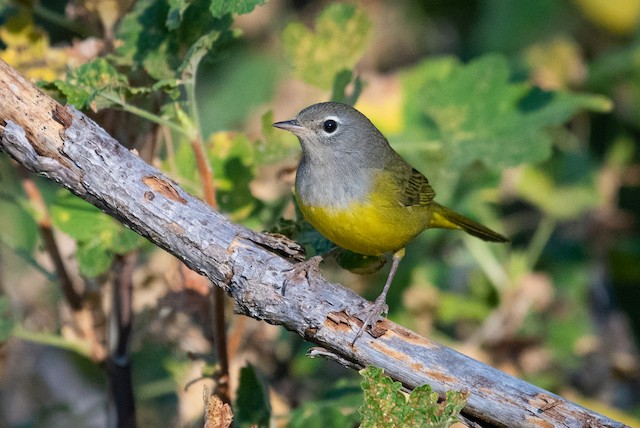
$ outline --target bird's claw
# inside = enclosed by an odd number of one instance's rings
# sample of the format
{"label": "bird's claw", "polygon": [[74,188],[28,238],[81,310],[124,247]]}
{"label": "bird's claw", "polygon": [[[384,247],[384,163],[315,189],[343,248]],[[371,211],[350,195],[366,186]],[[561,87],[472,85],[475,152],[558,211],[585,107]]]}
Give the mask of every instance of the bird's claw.
{"label": "bird's claw", "polygon": [[281,293],[284,297],[288,283],[300,277],[306,278],[308,279],[310,274],[313,275],[319,273],[319,265],[323,260],[323,256],[317,255],[305,261],[296,263],[292,268],[286,271],[286,277],[282,287]]}
{"label": "bird's claw", "polygon": [[361,320],[364,322],[352,342],[352,347],[357,340],[369,326],[371,336],[376,337],[376,338],[385,333],[376,331],[376,324],[378,320],[386,318],[388,311],[388,307],[384,298],[379,298],[372,303],[360,310],[354,313],[353,316]]}

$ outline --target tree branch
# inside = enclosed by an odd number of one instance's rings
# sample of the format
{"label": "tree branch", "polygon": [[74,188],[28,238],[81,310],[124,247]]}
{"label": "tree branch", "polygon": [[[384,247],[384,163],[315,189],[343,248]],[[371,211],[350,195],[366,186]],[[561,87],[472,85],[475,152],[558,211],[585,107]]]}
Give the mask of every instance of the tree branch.
{"label": "tree branch", "polygon": [[31,85],[4,63],[0,61],[0,123],[5,125],[0,142],[0,148],[28,169],[50,178],[111,215],[154,243],[180,258],[190,268],[204,275],[233,298],[236,312],[283,326],[325,349],[323,354],[355,368],[376,365],[410,389],[428,382],[440,395],[449,389],[470,391],[470,397],[463,416],[484,426],[509,426],[620,427],[624,425],[581,407],[554,394],[515,378],[414,333],[387,320],[377,324],[386,332],[376,339],[366,334],[350,346],[362,322],[349,316],[344,310],[361,308],[367,302],[352,291],[314,274],[288,285],[286,297],[280,293],[292,264],[288,258],[299,255],[298,246],[286,239],[257,233],[232,223],[198,199],[188,194],[160,172],[120,145],[89,118],[70,107],[63,107]]}

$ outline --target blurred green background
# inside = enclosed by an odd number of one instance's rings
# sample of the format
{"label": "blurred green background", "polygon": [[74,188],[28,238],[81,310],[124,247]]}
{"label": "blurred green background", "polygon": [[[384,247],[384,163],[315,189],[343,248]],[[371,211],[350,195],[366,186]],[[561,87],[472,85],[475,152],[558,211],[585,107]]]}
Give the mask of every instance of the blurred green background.
{"label": "blurred green background", "polygon": [[[291,190],[300,149],[294,137],[269,127],[273,121],[290,119],[305,106],[330,99],[353,103],[385,133],[391,145],[431,181],[439,201],[511,237],[510,246],[490,245],[454,231],[427,231],[410,244],[389,296],[390,319],[466,354],[632,426],[640,424],[640,362],[637,345],[640,331],[640,256],[640,0],[521,0],[312,2],[308,1],[231,2],[139,0],[22,2],[0,1],[0,57],[61,100],[85,109],[116,138],[199,197],[204,192],[192,142],[199,139],[209,162],[217,208],[233,220],[256,230],[277,230],[299,239],[311,255],[326,245],[296,216]],[[12,427],[104,426],[107,419],[104,363],[115,265],[123,254],[137,253],[133,282],[132,377],[140,426],[202,426],[202,376],[215,371],[209,328],[209,288],[204,280],[104,215],[41,178],[29,176],[3,154],[0,167],[0,425]],[[305,357],[309,344],[280,328],[232,315],[230,302],[227,317],[233,407],[241,421],[280,426],[348,426],[357,424],[361,393],[358,374],[330,362]],[[369,275],[354,275],[330,260],[322,265],[324,274],[371,299],[379,294],[389,266]],[[41,231],[47,220],[82,301],[82,311],[70,311]],[[249,415],[235,398],[240,377],[260,393],[262,416]],[[250,362],[252,369],[243,377],[238,373]]]}

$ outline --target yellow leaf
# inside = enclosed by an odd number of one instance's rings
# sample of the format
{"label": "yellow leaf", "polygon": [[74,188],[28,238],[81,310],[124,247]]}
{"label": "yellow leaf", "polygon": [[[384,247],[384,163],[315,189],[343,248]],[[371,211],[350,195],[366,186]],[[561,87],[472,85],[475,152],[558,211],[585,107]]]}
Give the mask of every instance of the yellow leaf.
{"label": "yellow leaf", "polygon": [[45,80],[50,81],[62,76],[65,69],[67,57],[66,53],[61,49],[51,48],[48,35],[44,30],[35,26],[31,16],[26,10],[9,18],[4,25],[0,26],[0,38],[6,46],[5,50],[0,53],[0,58],[15,68],[28,78],[34,80]]}
{"label": "yellow leaf", "polygon": [[396,78],[390,78],[376,79],[372,78],[366,91],[356,104],[355,107],[371,120],[381,131],[384,135],[398,134],[404,129],[403,102],[401,87]]}
{"label": "yellow leaf", "polygon": [[640,0],[574,0],[588,19],[598,26],[618,35],[629,35],[633,33],[637,27],[640,17]]}
{"label": "yellow leaf", "polygon": [[116,24],[131,7],[133,0],[85,0],[83,3],[84,7],[90,12],[96,14],[99,18],[104,30],[105,34],[108,39],[113,39],[113,30]]}
{"label": "yellow leaf", "polygon": [[537,43],[527,49],[524,55],[524,61],[530,67],[532,78],[536,85],[548,91],[565,89],[574,86],[578,86],[582,84],[586,78],[587,74],[587,67],[584,61],[578,44],[574,41],[565,37],[558,37],[551,40]]}

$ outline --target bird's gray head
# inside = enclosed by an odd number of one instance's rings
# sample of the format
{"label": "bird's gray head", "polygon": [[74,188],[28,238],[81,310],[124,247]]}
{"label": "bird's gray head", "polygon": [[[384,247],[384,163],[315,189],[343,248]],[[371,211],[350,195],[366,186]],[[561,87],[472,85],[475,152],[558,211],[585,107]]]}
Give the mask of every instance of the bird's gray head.
{"label": "bird's gray head", "polygon": [[386,151],[391,150],[385,138],[370,121],[367,117],[349,105],[332,102],[326,102],[312,105],[304,109],[292,120],[274,123],[275,127],[289,131],[296,135],[300,141],[303,149],[303,156],[312,161],[317,157],[326,159],[330,157],[355,157],[359,161],[376,156],[385,155]]}

